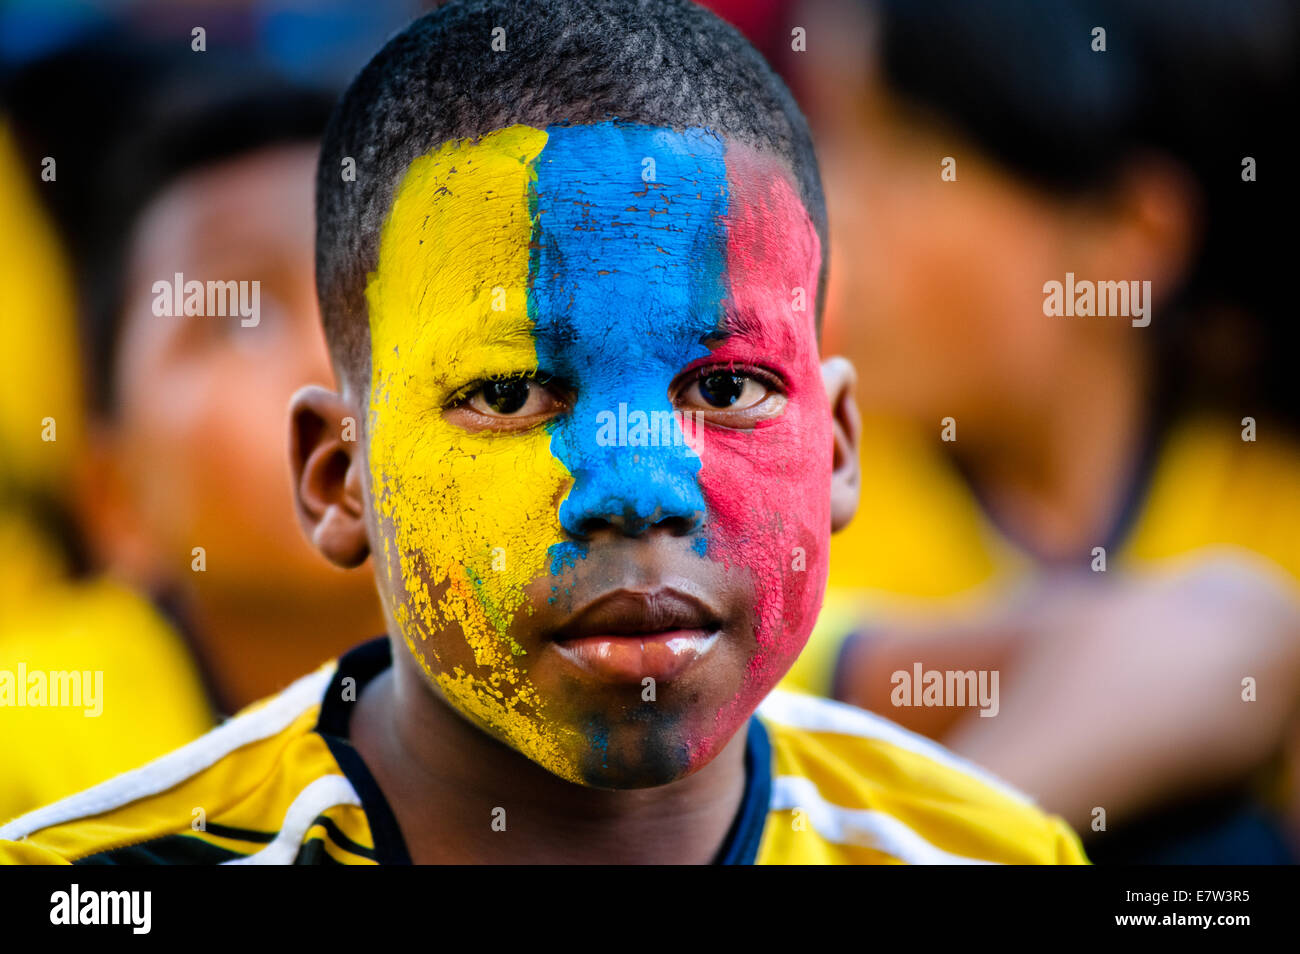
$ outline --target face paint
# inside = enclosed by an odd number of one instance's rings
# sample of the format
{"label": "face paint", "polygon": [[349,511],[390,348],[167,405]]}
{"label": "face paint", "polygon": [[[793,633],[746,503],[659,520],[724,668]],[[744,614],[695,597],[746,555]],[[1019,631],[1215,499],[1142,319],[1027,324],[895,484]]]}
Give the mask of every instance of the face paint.
{"label": "face paint", "polygon": [[[635,448],[599,440],[601,415],[619,414],[620,404],[653,420],[655,414],[673,416],[667,387],[684,367],[710,353],[702,342],[719,328],[718,304],[724,298],[726,178],[722,141],[698,129],[679,134],[660,129],[605,125],[555,128],[537,165],[536,204],[540,237],[532,264],[533,289],[529,312],[535,315],[539,362],[549,371],[580,385],[575,406],[552,430],[551,450],[575,479],[560,509],[560,521],[571,538],[580,539],[589,523],[613,519],[635,526],[674,517],[694,525],[705,521],[705,505],[698,479],[700,460],[686,442]],[[552,572],[586,551],[579,543],[567,542],[556,549]],[[644,180],[644,157],[654,158],[653,185]]]}
{"label": "face paint", "polygon": [[[703,765],[729,739],[802,648],[821,602],[829,527],[830,415],[821,385],[812,312],[820,259],[815,231],[779,164],[703,130],[672,130],[608,123],[537,130],[519,126],[442,147],[412,164],[396,192],[369,288],[373,372],[368,447],[381,589],[408,647],[450,703],[500,739],[562,777],[596,784],[659,783]],[[610,550],[609,537],[638,540],[656,527],[671,527],[674,573],[740,590],[722,636],[729,648],[704,657],[677,695],[641,712],[611,688],[587,685],[557,662],[544,637],[574,586],[587,586],[586,566],[625,566],[627,549]],[[744,429],[709,426],[683,441],[673,399],[684,373],[718,367],[760,369],[779,379],[787,402],[781,415]],[[445,418],[448,404],[478,381],[538,372],[567,383],[573,400],[544,426],[508,432],[466,430]],[[649,443],[602,441],[602,420],[636,412],[672,421],[671,440]],[[660,759],[664,767],[639,772],[637,760]]]}
{"label": "face paint", "polygon": [[[532,164],[546,142],[545,132],[517,126],[484,137],[478,144],[450,143],[411,164],[397,193],[381,238],[379,267],[368,287],[373,371],[369,422],[372,493],[384,551],[377,561],[387,573],[390,612],[412,652],[451,702],[476,721],[502,733],[509,744],[558,774],[567,774],[552,734],[536,724],[540,701],[516,662],[523,650],[508,636],[511,619],[524,603],[523,586],[542,571],[548,549],[563,540],[553,504],[569,477],[550,452],[545,431],[505,437],[489,432],[470,434],[442,419],[445,405],[460,388],[488,376],[537,371],[537,356],[527,311]],[[444,638],[449,628],[462,638]]]}
{"label": "face paint", "polygon": [[[819,238],[798,197],[775,159],[735,148],[727,154],[731,200],[727,220],[728,300],[725,307],[728,337],[714,348],[709,360],[775,369],[786,383],[788,402],[780,418],[760,423],[752,432],[711,430],[703,457],[702,485],[710,513],[710,555],[729,566],[745,567],[753,577],[756,651],[749,663],[740,689],[716,715],[719,732],[734,730],[737,716],[747,716],[788,669],[805,644],[820,608],[826,581],[830,528],[830,487],[833,438],[830,410],[821,378],[814,312],[821,259]],[[705,737],[695,742],[697,758],[716,750],[716,737]]]}

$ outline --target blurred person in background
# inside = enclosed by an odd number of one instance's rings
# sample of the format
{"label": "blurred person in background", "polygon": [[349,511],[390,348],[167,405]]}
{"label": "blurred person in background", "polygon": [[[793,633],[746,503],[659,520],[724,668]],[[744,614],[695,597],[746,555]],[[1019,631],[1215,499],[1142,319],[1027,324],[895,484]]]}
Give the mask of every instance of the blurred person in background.
{"label": "blurred person in background", "polygon": [[[853,359],[864,418],[862,509],[850,530],[832,540],[831,587],[820,625],[787,684],[870,707],[936,738],[1016,784],[1077,825],[1094,861],[1293,861],[1296,842],[1285,821],[1300,792],[1284,751],[1295,743],[1300,660],[1295,592],[1300,562],[1300,453],[1283,328],[1292,321],[1290,244],[1274,237],[1295,222],[1295,186],[1284,145],[1295,100],[1297,9],[1287,2],[929,2],[831,3],[801,3],[785,15],[808,30],[808,53],[785,56],[791,82],[812,123],[824,172],[833,240],[825,349]],[[919,662],[924,670],[1000,671],[1000,707],[992,719],[967,708],[899,706],[895,675]],[[1137,327],[1126,317],[1047,316],[1044,285],[1070,274],[1091,281],[1151,281],[1150,326]]]}
{"label": "blurred person in background", "polygon": [[[300,386],[333,382],[314,294],[312,195],[316,148],[334,96],[288,84],[241,57],[165,53],[119,36],[86,43],[26,67],[6,92],[28,179],[37,179],[42,156],[60,157],[59,176],[41,191],[69,250],[86,345],[87,440],[71,502],[72,550],[89,572],[28,594],[0,628],[0,670],[102,672],[101,713],[88,719],[81,708],[0,708],[0,817],[7,818],[106,778],[175,747],[347,648],[358,631],[381,631],[382,622],[367,570],[339,571],[317,557],[293,520],[286,444],[288,399]],[[172,286],[178,273],[187,281],[259,282],[256,316],[160,314],[158,282]],[[103,95],[85,91],[98,80],[113,91],[114,121],[95,115]],[[18,441],[39,441],[38,428]]]}

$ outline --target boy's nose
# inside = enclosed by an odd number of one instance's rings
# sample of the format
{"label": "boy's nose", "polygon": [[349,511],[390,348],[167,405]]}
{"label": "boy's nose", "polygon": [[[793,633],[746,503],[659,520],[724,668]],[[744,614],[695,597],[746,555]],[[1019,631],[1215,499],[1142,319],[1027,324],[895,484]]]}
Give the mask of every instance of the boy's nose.
{"label": "boy's nose", "polygon": [[571,527],[566,524],[567,531],[577,539],[588,540],[607,530],[615,534],[637,538],[652,529],[662,529],[675,536],[683,536],[692,532],[702,524],[702,512],[694,512],[690,515],[676,514],[653,514],[647,518],[637,513],[634,508],[628,507],[620,514],[584,517]]}
{"label": "boy's nose", "polygon": [[635,538],[653,530],[663,530],[679,537],[694,532],[705,523],[706,506],[697,479],[698,461],[674,460],[673,448],[628,459],[620,455],[610,455],[599,465],[573,471],[574,483],[560,509],[560,521],[566,532],[576,539],[586,540],[605,531]]}

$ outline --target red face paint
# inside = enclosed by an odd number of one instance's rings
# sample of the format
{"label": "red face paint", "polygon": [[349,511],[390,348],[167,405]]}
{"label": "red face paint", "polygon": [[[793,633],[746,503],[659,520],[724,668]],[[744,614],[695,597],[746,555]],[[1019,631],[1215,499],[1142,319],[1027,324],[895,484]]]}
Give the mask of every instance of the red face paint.
{"label": "red face paint", "polygon": [[[788,402],[782,414],[749,431],[712,428],[702,449],[700,482],[709,510],[709,558],[752,577],[756,650],[736,696],[716,714],[717,738],[726,738],[786,672],[807,641],[821,605],[826,580],[830,526],[829,491],[833,449],[831,414],[821,377],[815,322],[816,297],[821,260],[819,237],[786,173],[777,160],[734,145],[727,152],[730,203],[727,216],[729,301],[725,304],[729,337],[713,350],[707,363],[727,362],[772,370],[785,382]],[[700,758],[713,751],[714,741],[700,738],[693,748]]]}

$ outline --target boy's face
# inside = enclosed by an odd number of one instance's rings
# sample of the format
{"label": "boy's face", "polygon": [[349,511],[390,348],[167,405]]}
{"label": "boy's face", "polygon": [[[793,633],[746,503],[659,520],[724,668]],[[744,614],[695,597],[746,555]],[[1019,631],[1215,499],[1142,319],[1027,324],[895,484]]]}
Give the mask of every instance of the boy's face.
{"label": "boy's face", "polygon": [[830,408],[820,372],[814,318],[820,254],[816,233],[784,167],[771,156],[698,131],[603,124],[536,129],[517,125],[472,141],[451,142],[412,163],[396,191],[368,289],[373,368],[367,433],[369,521],[380,591],[392,623],[445,701],[483,729],[561,777],[600,787],[657,786],[688,774],[718,753],[801,651],[819,609],[826,573],[833,440]]}

